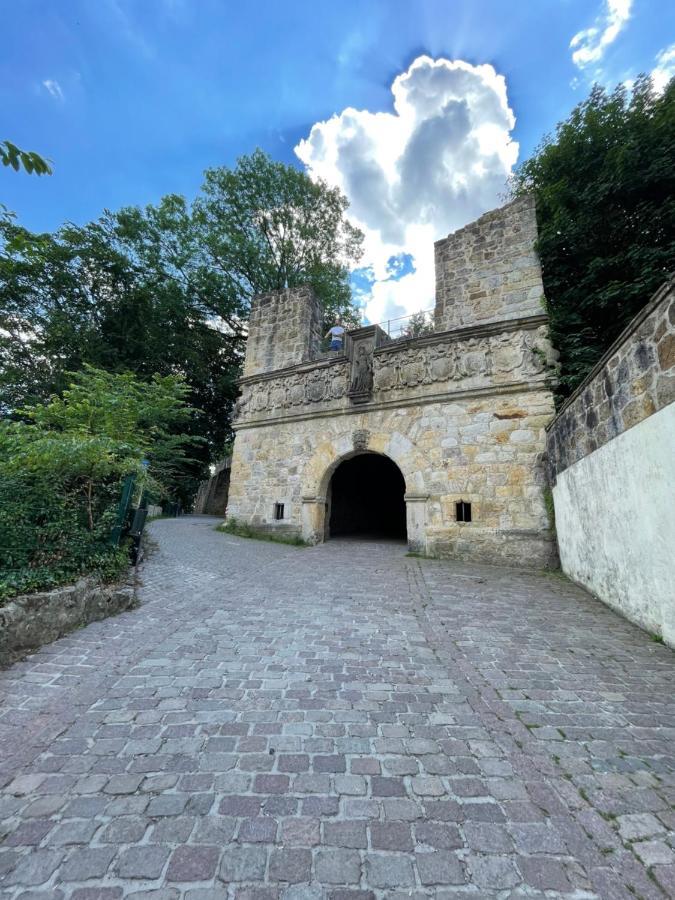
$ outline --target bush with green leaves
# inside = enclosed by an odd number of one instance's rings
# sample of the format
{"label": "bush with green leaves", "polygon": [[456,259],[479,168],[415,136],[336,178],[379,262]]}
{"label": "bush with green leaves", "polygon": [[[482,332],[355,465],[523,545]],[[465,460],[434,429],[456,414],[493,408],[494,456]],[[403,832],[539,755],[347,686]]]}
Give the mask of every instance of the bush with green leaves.
{"label": "bush with green leaves", "polygon": [[195,439],[174,430],[189,421],[194,412],[185,399],[188,389],[178,376],[157,377],[146,383],[129,374],[115,375],[87,366],[72,376],[71,386],[60,395],[21,411],[21,420],[0,422],[0,600],[25,590],[35,590],[67,581],[86,572],[95,572],[104,577],[114,577],[125,564],[125,557],[110,542],[123,480],[127,475],[136,475],[138,490],[148,489],[159,497],[185,459]]}

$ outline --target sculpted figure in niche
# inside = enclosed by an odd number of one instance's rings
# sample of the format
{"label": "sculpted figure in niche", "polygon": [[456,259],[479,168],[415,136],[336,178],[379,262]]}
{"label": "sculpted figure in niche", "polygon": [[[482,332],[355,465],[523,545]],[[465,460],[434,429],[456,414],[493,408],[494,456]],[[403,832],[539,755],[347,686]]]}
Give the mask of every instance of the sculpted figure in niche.
{"label": "sculpted figure in niche", "polygon": [[366,393],[372,391],[373,383],[373,370],[372,361],[364,344],[359,345],[354,363],[354,373],[351,385],[351,391],[355,393]]}

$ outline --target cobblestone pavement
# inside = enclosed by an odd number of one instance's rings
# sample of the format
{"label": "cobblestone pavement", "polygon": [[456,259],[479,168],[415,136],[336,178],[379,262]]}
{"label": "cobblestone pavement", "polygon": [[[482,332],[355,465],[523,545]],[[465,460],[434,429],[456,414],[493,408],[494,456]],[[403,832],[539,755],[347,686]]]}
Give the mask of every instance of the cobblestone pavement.
{"label": "cobblestone pavement", "polygon": [[0,892],[3,897],[112,900],[116,898],[293,900],[425,897],[657,899],[675,896],[675,655],[559,577],[405,557],[403,546],[343,541],[307,550],[240,539],[213,531],[214,519],[187,518],[152,523],[159,549],[142,567],[141,607],[69,635],[0,674]]}

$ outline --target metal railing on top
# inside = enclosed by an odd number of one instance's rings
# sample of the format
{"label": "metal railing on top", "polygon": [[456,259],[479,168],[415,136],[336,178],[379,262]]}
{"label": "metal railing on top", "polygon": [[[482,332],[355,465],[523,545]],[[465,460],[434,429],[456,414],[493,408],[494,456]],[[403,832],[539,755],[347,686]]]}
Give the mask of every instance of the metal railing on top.
{"label": "metal railing on top", "polygon": [[[376,323],[364,323],[368,324],[377,324],[389,337],[393,341],[417,337],[434,332],[434,309],[432,308],[403,316],[396,317]],[[323,353],[330,353],[331,349],[332,339],[323,337],[319,350]],[[343,353],[343,341],[340,348],[331,352],[337,353]],[[350,330],[349,325],[346,332]]]}
{"label": "metal railing on top", "polygon": [[431,333],[434,329],[434,309],[432,308],[403,316],[393,318],[377,323],[382,330],[393,340],[405,339]]}

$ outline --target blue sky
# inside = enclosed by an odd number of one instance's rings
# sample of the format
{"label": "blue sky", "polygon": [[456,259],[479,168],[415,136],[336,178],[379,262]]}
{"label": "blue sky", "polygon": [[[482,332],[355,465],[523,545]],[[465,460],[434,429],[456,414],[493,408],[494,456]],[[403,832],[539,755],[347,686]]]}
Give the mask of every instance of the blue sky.
{"label": "blue sky", "polygon": [[[294,149],[319,124],[351,107],[372,113],[393,111],[392,83],[419,57],[463,61],[473,67],[489,64],[505,79],[506,105],[515,117],[515,125],[499,120],[503,139],[518,143],[518,159],[526,157],[544,134],[586,94],[593,79],[610,85],[656,67],[658,54],[675,42],[675,4],[654,0],[439,0],[262,0],[247,3],[231,0],[0,0],[4,34],[0,51],[0,136],[52,159],[55,173],[47,179],[0,171],[0,199],[30,229],[53,229],[65,220],[83,222],[96,217],[102,209],[156,201],[165,192],[195,195],[204,167],[231,163],[259,145],[276,158],[301,165]],[[303,158],[310,170],[361,192],[352,202],[371,196],[367,173],[351,180],[308,144]],[[454,217],[418,210],[419,222],[446,233],[463,217],[497,204],[496,194],[484,190],[476,206]],[[404,249],[415,238],[381,222],[359,220],[390,248]],[[365,137],[376,119],[372,116],[359,122]],[[394,218],[405,208],[398,201],[387,208]],[[372,139],[369,153],[377,157],[378,140]],[[582,31],[575,48],[569,42]]]}

